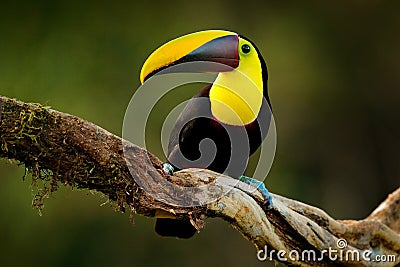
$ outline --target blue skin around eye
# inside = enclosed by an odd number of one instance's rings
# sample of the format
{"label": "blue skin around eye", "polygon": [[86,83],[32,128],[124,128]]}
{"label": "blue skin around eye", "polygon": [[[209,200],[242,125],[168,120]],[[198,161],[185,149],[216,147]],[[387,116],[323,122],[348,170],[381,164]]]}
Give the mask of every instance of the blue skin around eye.
{"label": "blue skin around eye", "polygon": [[[265,203],[268,209],[270,209],[273,207],[273,203],[272,198],[264,183],[260,181],[250,177],[245,176],[241,176],[237,179],[247,184],[252,185],[259,189],[263,196],[265,200]],[[173,175],[174,169],[172,165],[168,163],[163,163],[163,171],[169,175]]]}

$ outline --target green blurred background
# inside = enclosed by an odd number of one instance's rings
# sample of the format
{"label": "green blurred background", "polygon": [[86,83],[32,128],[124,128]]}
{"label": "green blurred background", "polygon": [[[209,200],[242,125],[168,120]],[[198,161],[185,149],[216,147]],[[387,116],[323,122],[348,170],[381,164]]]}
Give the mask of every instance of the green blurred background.
{"label": "green blurred background", "polygon": [[[168,40],[187,33],[205,29],[226,29],[238,32],[255,42],[267,61],[270,76],[269,89],[278,130],[278,146],[274,165],[267,180],[268,188],[276,193],[321,207],[334,217],[342,219],[358,219],[367,216],[385,196],[399,186],[400,168],[398,153],[400,149],[400,33],[400,1],[202,1],[193,2],[185,1],[166,2],[72,1],[2,1],[0,7],[0,94],[31,102],[38,102],[91,121],[120,136],[124,111],[134,91],[139,85],[138,77],[142,63],[154,49]],[[41,217],[31,206],[32,194],[29,179],[22,181],[24,167],[0,160],[1,187],[0,192],[0,266],[221,266],[266,266],[257,261],[255,248],[222,220],[207,220],[203,231],[191,240],[162,239],[153,233],[153,219],[135,216],[135,225],[130,225],[128,215],[115,212],[107,205],[100,206],[106,199],[97,193],[62,188],[46,200],[44,213]],[[156,148],[154,153],[160,156],[160,150]]]}

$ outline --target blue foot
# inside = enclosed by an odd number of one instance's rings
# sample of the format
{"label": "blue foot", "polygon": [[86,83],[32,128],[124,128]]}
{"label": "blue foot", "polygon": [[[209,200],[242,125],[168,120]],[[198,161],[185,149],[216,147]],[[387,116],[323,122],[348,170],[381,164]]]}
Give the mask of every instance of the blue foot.
{"label": "blue foot", "polygon": [[271,209],[273,207],[273,203],[272,198],[264,183],[260,181],[250,177],[244,176],[240,176],[238,179],[243,182],[247,184],[255,186],[258,190],[259,189],[263,196],[264,196],[265,202],[264,204],[266,205],[267,209]]}
{"label": "blue foot", "polygon": [[170,164],[168,163],[164,163],[163,165],[163,169],[165,173],[169,175],[173,175],[174,171],[174,167]]}

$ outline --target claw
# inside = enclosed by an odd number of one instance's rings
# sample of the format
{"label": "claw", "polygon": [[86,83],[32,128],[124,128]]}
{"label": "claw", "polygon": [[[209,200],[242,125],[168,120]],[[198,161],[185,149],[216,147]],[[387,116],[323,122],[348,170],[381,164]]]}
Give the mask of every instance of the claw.
{"label": "claw", "polygon": [[163,165],[163,169],[165,173],[169,175],[173,175],[174,171],[174,167],[170,164],[168,163],[164,163]]}
{"label": "claw", "polygon": [[264,201],[264,205],[268,208],[266,209],[270,209],[273,207],[273,203],[272,198],[264,183],[260,181],[250,177],[245,176],[241,176],[240,175],[239,180],[247,184],[255,186],[261,192],[264,197],[265,203]]}

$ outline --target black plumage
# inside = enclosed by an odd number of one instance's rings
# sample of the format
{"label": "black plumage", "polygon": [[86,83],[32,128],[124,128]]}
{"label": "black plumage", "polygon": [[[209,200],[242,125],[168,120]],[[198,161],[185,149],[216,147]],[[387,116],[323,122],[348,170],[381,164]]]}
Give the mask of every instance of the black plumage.
{"label": "black plumage", "polygon": [[[175,171],[180,169],[193,167],[210,169],[219,173],[223,173],[236,178],[242,175],[246,168],[249,156],[255,152],[266,136],[269,128],[271,117],[271,112],[267,88],[268,73],[265,62],[257,50],[261,65],[263,81],[263,93],[264,97],[262,105],[256,120],[246,125],[240,126],[228,125],[220,122],[212,115],[211,110],[209,96],[210,89],[212,85],[209,85],[204,88],[190,100],[178,119],[171,133],[168,150],[168,162],[174,167]],[[163,218],[158,218],[156,224],[156,232],[163,236],[175,236],[181,238],[189,238],[195,234],[196,230],[188,220],[179,220]],[[207,139],[215,144],[214,148],[210,142],[202,146],[204,155],[201,155],[200,142]],[[206,153],[216,149],[216,154],[209,165],[210,156],[214,153]]]}

